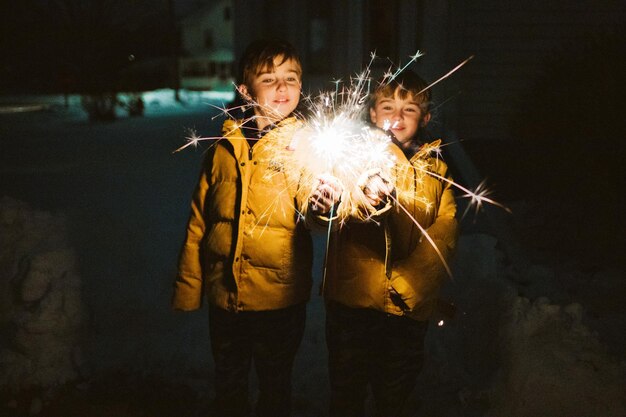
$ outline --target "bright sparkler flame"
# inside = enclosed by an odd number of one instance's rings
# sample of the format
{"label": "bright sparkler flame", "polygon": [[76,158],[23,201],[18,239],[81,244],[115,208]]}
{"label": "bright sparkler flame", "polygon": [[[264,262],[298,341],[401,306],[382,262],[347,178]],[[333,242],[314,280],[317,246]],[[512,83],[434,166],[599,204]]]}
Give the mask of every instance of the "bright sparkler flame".
{"label": "bright sparkler flame", "polygon": [[340,86],[340,82],[335,82],[335,93],[321,93],[315,100],[307,100],[311,115],[307,121],[307,126],[295,137],[290,146],[297,166],[301,167],[314,178],[330,175],[336,178],[344,189],[341,199],[343,207],[348,209],[340,210],[340,221],[346,220],[346,216],[365,202],[362,190],[364,179],[370,172],[376,172],[386,178],[391,178],[391,171],[397,161],[389,149],[391,139],[383,131],[369,126],[362,117],[364,107],[369,96],[369,67],[363,72],[350,79],[350,86]]}
{"label": "bright sparkler flame", "polygon": [[341,117],[335,117],[328,125],[318,127],[306,138],[299,140],[299,148],[296,148],[296,156],[306,166],[308,171],[315,175],[328,172],[340,177],[347,184],[357,181],[364,171],[373,168],[390,169],[395,161],[394,157],[389,153],[388,148],[391,139],[381,132],[352,120]]}

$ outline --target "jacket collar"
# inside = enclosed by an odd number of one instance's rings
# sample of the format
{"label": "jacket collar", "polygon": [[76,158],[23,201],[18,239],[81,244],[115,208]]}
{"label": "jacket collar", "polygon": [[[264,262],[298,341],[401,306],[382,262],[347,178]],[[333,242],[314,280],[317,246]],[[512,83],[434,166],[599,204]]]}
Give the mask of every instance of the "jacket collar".
{"label": "jacket collar", "polygon": [[280,121],[276,123],[271,123],[262,129],[259,130],[255,115],[252,109],[247,109],[242,115],[239,121],[242,134],[249,141],[255,141],[260,139],[268,133],[277,127],[282,124],[283,121],[291,118],[295,116],[294,112],[291,113],[284,118]]}
{"label": "jacket collar", "polygon": [[410,156],[407,155],[407,159],[408,159],[412,162],[421,159],[427,159],[433,157],[433,155],[437,157],[438,156],[439,148],[441,144],[441,139],[438,139],[428,143],[421,143],[417,148],[414,154]]}
{"label": "jacket collar", "polygon": [[[251,147],[243,145],[247,139],[244,135],[242,127],[244,120],[237,120],[229,119],[224,122],[222,130],[223,137],[231,146],[235,155],[238,159],[243,157],[244,152],[249,152]],[[265,142],[269,140],[272,146],[287,147],[291,139],[292,135],[285,132],[285,134],[275,134],[277,128],[284,128],[296,130],[302,126],[302,122],[294,116],[283,119],[274,125],[259,139],[254,139],[256,143]]]}

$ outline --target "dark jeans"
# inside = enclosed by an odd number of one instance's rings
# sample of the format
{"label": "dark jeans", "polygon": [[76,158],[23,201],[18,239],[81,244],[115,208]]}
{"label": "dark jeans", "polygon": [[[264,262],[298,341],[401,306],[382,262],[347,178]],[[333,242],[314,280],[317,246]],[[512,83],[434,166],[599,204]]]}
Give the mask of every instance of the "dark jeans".
{"label": "dark jeans", "polygon": [[250,406],[248,402],[248,384],[250,367],[253,361],[257,373],[259,384],[259,397],[256,409],[256,417],[287,417],[291,415],[291,378],[293,361],[303,335],[306,315],[305,303],[284,309],[268,311],[235,313],[211,306],[209,310],[209,320],[211,344],[215,365],[216,417],[239,417],[248,416]]}
{"label": "dark jeans", "polygon": [[370,309],[353,309],[334,302],[328,302],[326,310],[326,337],[329,356],[329,371],[331,392],[330,401],[330,417],[363,417],[368,383],[371,387],[377,416],[386,417],[394,417],[399,416],[408,397],[414,387],[423,362],[423,346],[428,322],[415,321],[409,318],[391,315]]}

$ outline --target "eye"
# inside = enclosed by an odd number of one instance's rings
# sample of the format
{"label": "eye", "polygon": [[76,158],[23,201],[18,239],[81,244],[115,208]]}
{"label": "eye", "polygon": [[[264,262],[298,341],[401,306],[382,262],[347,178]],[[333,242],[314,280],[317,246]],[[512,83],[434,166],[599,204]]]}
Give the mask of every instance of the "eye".
{"label": "eye", "polygon": [[393,109],[394,108],[390,105],[384,105],[380,108],[382,108],[382,110],[387,111],[392,111]]}
{"label": "eye", "polygon": [[274,82],[274,79],[270,77],[266,78],[264,78],[260,81],[265,84],[270,84]]}
{"label": "eye", "polygon": [[416,113],[418,112],[418,108],[413,106],[408,107],[404,108],[404,111],[408,113]]}
{"label": "eye", "polygon": [[292,83],[297,83],[298,81],[299,80],[295,77],[287,77],[286,81]]}

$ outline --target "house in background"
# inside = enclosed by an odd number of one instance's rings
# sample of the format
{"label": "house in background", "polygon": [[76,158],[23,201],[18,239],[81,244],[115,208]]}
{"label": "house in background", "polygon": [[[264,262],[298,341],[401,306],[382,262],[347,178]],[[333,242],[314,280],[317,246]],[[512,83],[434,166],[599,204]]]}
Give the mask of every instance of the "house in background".
{"label": "house in background", "polygon": [[234,60],[234,44],[233,5],[231,0],[210,1],[202,8],[193,12],[179,21],[180,33],[180,50],[178,63],[179,81],[181,88],[192,90],[232,91],[235,79]]}

